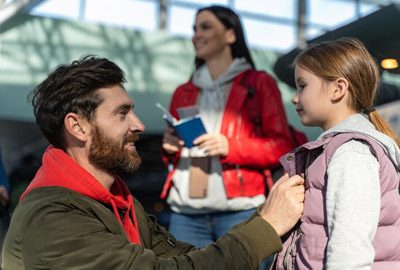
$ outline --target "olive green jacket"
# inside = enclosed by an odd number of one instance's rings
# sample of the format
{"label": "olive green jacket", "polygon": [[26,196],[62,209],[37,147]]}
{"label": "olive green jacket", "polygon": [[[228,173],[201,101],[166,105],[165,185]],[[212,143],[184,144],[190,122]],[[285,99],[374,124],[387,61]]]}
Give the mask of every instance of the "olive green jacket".
{"label": "olive green jacket", "polygon": [[150,269],[231,269],[256,269],[258,264],[265,258],[281,249],[281,241],[274,229],[257,214],[247,221],[238,225],[227,234],[216,242],[203,249],[196,249],[191,245],[178,241],[162,227],[157,224],[155,218],[147,215],[138,201],[134,202],[142,245],[136,245],[129,242],[122,227],[115,217],[114,213],[104,205],[97,201],[78,193],[62,187],[43,187],[32,190],[17,207],[12,217],[11,224],[4,243],[3,251],[2,270],[37,269],[137,269],[143,270]]}

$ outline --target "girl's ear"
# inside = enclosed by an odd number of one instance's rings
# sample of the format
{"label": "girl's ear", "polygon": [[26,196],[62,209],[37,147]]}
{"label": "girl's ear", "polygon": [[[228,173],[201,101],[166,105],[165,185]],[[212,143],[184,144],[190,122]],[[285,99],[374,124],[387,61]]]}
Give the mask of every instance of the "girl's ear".
{"label": "girl's ear", "polygon": [[70,112],[65,116],[64,121],[65,133],[66,131],[67,136],[72,137],[79,141],[84,142],[88,140],[90,132],[90,126],[87,120],[83,118],[78,114]]}
{"label": "girl's ear", "polygon": [[333,91],[331,96],[331,100],[334,102],[336,102],[342,99],[348,92],[348,85],[349,87],[348,81],[344,78],[338,78],[337,80],[333,82],[334,86]]}
{"label": "girl's ear", "polygon": [[226,31],[225,35],[226,41],[228,44],[232,44],[236,42],[236,35],[233,28],[231,28],[227,30]]}

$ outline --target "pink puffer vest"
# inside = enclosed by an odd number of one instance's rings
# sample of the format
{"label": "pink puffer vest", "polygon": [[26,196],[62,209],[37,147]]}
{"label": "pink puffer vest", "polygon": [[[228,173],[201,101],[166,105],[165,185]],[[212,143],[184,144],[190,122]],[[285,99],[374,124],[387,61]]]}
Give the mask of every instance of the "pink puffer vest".
{"label": "pink puffer vest", "polygon": [[337,133],[328,135],[321,140],[305,144],[292,153],[288,154],[281,158],[281,162],[289,175],[305,173],[306,179],[306,202],[301,220],[285,241],[282,250],[275,259],[273,269],[324,269],[324,263],[328,238],[328,230],[326,218],[325,207],[321,207],[325,201],[326,191],[325,183],[327,167],[336,149],[344,143],[351,140],[361,140],[369,145],[372,153],[376,156],[379,162],[380,170],[381,202],[381,210],[379,224],[373,243],[375,250],[375,257],[372,269],[400,269],[400,203],[398,170],[379,144],[366,136],[358,133]]}

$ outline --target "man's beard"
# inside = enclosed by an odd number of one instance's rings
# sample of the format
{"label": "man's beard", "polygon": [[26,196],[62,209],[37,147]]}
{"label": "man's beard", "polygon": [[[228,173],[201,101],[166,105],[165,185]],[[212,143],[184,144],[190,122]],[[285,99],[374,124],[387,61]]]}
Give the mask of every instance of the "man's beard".
{"label": "man's beard", "polygon": [[141,159],[136,150],[132,151],[129,151],[124,148],[127,143],[133,143],[139,139],[139,135],[135,133],[124,136],[120,142],[106,136],[104,132],[98,127],[94,125],[92,137],[92,142],[89,151],[89,161],[98,168],[114,175],[119,175],[130,174],[137,170],[141,163]]}

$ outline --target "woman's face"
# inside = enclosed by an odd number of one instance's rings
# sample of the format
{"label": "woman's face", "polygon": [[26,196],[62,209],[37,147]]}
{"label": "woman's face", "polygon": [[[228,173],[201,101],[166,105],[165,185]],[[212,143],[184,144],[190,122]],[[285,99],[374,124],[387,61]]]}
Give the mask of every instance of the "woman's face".
{"label": "woman's face", "polygon": [[204,60],[204,61],[208,61],[214,58],[223,57],[228,57],[232,58],[230,44],[236,41],[235,35],[233,29],[226,29],[225,27],[212,12],[206,10],[202,11],[196,16],[194,28],[194,35],[192,40],[197,57]]}

